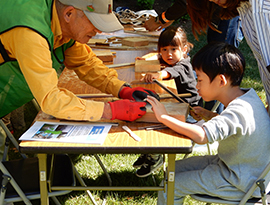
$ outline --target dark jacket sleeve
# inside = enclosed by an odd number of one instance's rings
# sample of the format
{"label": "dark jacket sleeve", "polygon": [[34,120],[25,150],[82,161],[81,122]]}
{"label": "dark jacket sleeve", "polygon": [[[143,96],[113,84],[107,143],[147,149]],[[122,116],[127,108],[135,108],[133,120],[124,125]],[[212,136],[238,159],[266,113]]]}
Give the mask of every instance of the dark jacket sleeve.
{"label": "dark jacket sleeve", "polygon": [[171,20],[176,20],[185,15],[186,13],[187,15],[187,11],[186,0],[175,0],[174,4],[171,6],[166,10],[165,15],[166,19]]}
{"label": "dark jacket sleeve", "polygon": [[170,74],[171,78],[175,80],[175,82],[177,89],[178,94],[186,93],[190,93],[191,97],[184,98],[184,100],[190,104],[191,106],[195,106],[199,105],[200,97],[197,91],[196,86],[197,83],[194,74],[192,66],[190,62],[190,57],[189,57],[179,61],[176,65],[172,66],[169,66],[163,69],[166,71]]}

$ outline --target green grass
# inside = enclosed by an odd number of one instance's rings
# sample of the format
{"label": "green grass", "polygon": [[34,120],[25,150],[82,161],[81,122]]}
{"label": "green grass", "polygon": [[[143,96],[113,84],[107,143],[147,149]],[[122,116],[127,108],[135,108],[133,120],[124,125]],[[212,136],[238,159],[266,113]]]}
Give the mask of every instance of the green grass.
{"label": "green grass", "polygon": [[[163,171],[161,170],[152,177],[142,178],[142,179],[135,176],[135,169],[133,169],[132,165],[139,155],[116,154],[114,155],[99,155],[113,180],[113,186],[128,186],[132,185],[141,186],[153,186],[160,183],[163,177]],[[157,198],[157,193],[155,192],[122,191],[116,192],[109,192],[93,191],[92,193],[99,205],[106,196],[107,204],[120,205],[129,205],[148,204],[146,205],[156,204]],[[73,155],[72,158],[78,171],[79,171],[88,186],[107,186],[108,182],[106,177],[102,171],[94,157],[90,155]],[[247,65],[245,75],[241,87],[253,87],[264,102],[265,102],[265,95],[259,74],[256,61],[251,51],[245,41],[242,41],[239,48],[245,56]],[[90,199],[86,196],[84,192],[76,191],[77,192],[72,192],[68,195],[60,198],[61,203],[67,205],[80,205],[91,204]],[[199,41],[196,41],[191,32],[190,24],[187,20],[183,25],[188,34],[189,41],[193,43],[194,47],[190,53],[191,57],[202,47],[206,44],[206,36],[204,35],[200,36]],[[25,115],[27,126],[29,127],[36,113],[31,103],[27,103]],[[205,204],[193,200],[187,197],[184,205]],[[24,130],[15,132],[18,137]],[[17,158],[18,154],[13,154],[11,158]],[[177,159],[181,159],[184,155],[177,155]],[[39,201],[34,201],[34,204],[39,204]],[[19,205],[23,203],[16,203],[16,205]]]}

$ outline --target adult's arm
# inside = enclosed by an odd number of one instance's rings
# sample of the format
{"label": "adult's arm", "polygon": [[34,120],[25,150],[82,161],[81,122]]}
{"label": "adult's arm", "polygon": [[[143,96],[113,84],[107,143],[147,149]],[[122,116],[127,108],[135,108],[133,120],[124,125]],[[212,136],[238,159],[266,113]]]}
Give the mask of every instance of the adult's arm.
{"label": "adult's arm", "polygon": [[[165,12],[165,16],[167,20],[176,20],[185,15],[186,13],[187,15],[187,9],[186,0],[176,0],[173,5],[169,7]],[[161,18],[162,14],[163,13],[159,14],[159,18]]]}
{"label": "adult's arm", "polygon": [[[104,103],[100,102],[90,101],[78,98],[71,92],[63,88],[58,88],[58,77],[56,71],[52,68],[51,53],[49,49],[47,41],[37,33],[29,29],[28,28],[20,28],[15,28],[1,35],[1,39],[11,59],[17,59],[21,69],[30,89],[44,112],[59,118],[73,120],[86,120],[95,121],[101,119],[104,109]],[[104,76],[112,75],[112,80],[117,76],[109,71]],[[87,67],[84,66],[79,73],[88,72]],[[81,53],[82,57],[78,55],[78,61],[85,57],[85,53]],[[124,82],[119,82],[117,89],[121,87]],[[104,86],[104,90],[110,91],[109,86]],[[116,95],[117,91],[112,92]]]}
{"label": "adult's arm", "polygon": [[157,18],[150,18],[150,19],[146,21],[144,25],[146,29],[150,30],[148,31],[160,30],[169,26],[173,23],[174,20],[176,20],[181,17],[187,13],[186,0],[176,0],[172,6],[171,6],[165,11],[160,14],[159,14]]}
{"label": "adult's arm", "polygon": [[118,75],[115,69],[110,69],[104,65],[102,61],[98,58],[96,56],[90,47],[85,44],[81,44],[77,42],[74,45],[65,51],[65,64],[68,69],[74,70],[80,79],[84,81],[88,84],[96,88],[105,93],[110,93],[117,97],[121,88],[125,82],[118,79]]}

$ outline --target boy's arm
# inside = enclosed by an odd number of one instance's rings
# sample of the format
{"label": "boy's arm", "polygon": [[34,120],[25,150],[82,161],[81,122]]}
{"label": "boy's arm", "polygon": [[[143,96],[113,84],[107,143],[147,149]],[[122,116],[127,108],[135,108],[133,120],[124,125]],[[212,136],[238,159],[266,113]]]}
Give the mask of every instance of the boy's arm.
{"label": "boy's arm", "polygon": [[161,116],[159,121],[161,122],[172,129],[173,130],[183,135],[184,135],[194,141],[195,143],[200,144],[204,144],[208,143],[208,140],[205,132],[203,128],[200,126],[193,124],[183,122],[175,118],[165,114],[161,115]]}
{"label": "boy's arm", "polygon": [[164,105],[154,98],[150,96],[148,96],[147,101],[151,104],[156,117],[159,121],[172,129],[177,132],[188,137],[198,144],[206,144],[208,141],[206,134],[203,128],[197,125],[193,124],[186,123],[176,119],[168,115]]}
{"label": "boy's arm", "polygon": [[152,31],[157,30],[161,30],[171,25],[174,21],[183,16],[187,13],[187,11],[186,0],[176,0],[173,5],[172,5],[165,11],[158,15],[158,17],[152,18],[151,18],[145,22],[144,26],[145,26],[147,30]]}

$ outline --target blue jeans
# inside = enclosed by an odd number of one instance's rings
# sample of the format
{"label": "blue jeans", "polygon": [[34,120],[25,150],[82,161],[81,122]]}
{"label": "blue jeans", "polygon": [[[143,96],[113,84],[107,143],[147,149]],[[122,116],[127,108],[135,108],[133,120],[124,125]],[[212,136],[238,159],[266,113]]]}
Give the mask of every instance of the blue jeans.
{"label": "blue jeans", "polygon": [[220,20],[219,24],[218,25],[218,30],[222,32],[223,33],[219,33],[209,28],[207,32],[207,39],[208,43],[213,41],[222,42],[226,42],[237,47],[238,47],[244,36],[242,30],[241,21],[239,17],[240,16],[238,16],[234,18],[229,20]]}

